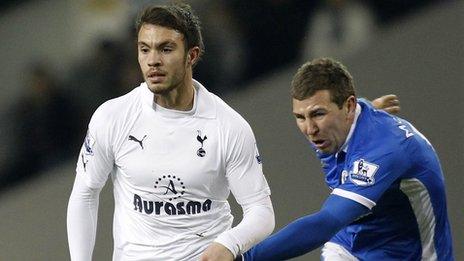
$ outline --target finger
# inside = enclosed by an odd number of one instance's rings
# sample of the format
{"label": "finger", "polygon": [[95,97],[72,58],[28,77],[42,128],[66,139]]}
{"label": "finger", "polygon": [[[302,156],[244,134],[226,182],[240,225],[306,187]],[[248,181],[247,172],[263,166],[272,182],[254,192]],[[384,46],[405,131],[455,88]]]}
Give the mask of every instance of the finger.
{"label": "finger", "polygon": [[381,96],[381,100],[382,99],[385,101],[398,100],[398,97],[394,94],[387,94],[389,95],[385,95]]}
{"label": "finger", "polygon": [[390,106],[384,109],[384,110],[389,113],[391,114],[395,114],[399,113],[401,109],[400,106]]}
{"label": "finger", "polygon": [[392,99],[394,100],[390,100],[389,103],[390,106],[399,106],[400,105],[400,101],[397,99]]}

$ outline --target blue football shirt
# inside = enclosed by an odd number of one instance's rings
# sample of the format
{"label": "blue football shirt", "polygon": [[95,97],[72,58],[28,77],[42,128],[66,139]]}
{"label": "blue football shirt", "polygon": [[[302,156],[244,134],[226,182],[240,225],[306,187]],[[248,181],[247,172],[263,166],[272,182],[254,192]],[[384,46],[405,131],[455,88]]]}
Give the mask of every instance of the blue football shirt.
{"label": "blue football shirt", "polygon": [[330,241],[341,245],[358,258],[362,260],[453,260],[451,233],[447,213],[444,179],[438,158],[432,146],[423,135],[405,120],[373,108],[369,103],[359,100],[361,111],[353,133],[347,142],[345,150],[335,155],[318,155],[322,161],[327,185],[333,189],[332,194],[353,200],[369,208],[370,212],[338,232]]}

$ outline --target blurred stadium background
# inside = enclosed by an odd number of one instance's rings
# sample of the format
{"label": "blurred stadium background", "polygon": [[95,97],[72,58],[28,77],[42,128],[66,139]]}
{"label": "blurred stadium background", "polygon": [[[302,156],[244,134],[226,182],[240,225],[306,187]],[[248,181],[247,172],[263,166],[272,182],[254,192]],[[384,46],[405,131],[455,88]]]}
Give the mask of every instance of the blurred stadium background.
{"label": "blurred stadium background", "polygon": [[[202,20],[207,53],[194,72],[194,76],[241,113],[253,127],[264,161],[264,170],[272,190],[278,229],[294,219],[317,210],[329,191],[323,184],[320,165],[295,126],[291,113],[291,102],[288,92],[292,75],[302,62],[320,56],[332,56],[346,64],[352,73],[360,96],[371,98],[388,93],[398,94],[402,104],[401,115],[415,124],[433,143],[441,159],[447,185],[448,207],[452,227],[456,260],[464,260],[463,188],[464,148],[463,101],[464,75],[464,1],[388,0],[384,1],[310,0],[194,0],[189,2]],[[164,3],[165,1],[93,0],[20,0],[0,2],[0,11],[0,183],[0,260],[69,260],[65,224],[67,201],[73,184],[75,162],[91,113],[104,101],[127,92],[139,84],[141,80],[137,65],[133,21],[137,12],[147,3]],[[111,227],[113,202],[109,181],[100,199],[98,236],[94,256],[94,260],[110,260],[112,251]],[[294,260],[319,260],[319,251],[314,252]],[[240,221],[240,210],[233,204],[234,212]]]}

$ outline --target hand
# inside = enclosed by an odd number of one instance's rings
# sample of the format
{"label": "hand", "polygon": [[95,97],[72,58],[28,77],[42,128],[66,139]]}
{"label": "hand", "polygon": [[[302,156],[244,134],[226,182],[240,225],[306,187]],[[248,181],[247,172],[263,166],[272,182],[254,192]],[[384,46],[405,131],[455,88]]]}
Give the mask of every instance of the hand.
{"label": "hand", "polygon": [[373,100],[372,99],[372,104],[376,109],[380,109],[384,110],[389,113],[393,114],[397,114],[400,112],[400,108],[401,109],[399,100],[397,96],[393,94],[389,94],[391,95],[385,95],[380,97]]}
{"label": "hand", "polygon": [[200,258],[200,261],[233,261],[234,259],[233,254],[226,247],[221,244],[214,242],[203,252],[203,253]]}

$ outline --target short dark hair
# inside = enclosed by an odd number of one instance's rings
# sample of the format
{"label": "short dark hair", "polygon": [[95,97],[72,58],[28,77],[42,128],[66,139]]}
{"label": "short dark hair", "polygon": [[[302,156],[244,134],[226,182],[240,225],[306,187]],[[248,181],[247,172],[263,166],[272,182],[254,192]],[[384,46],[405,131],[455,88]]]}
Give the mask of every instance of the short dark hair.
{"label": "short dark hair", "polygon": [[169,28],[177,31],[183,34],[186,51],[197,46],[200,50],[199,56],[200,58],[204,51],[204,46],[201,31],[200,20],[193,12],[190,6],[184,3],[177,3],[172,5],[162,6],[158,6],[152,5],[147,7],[140,12],[135,24],[137,35],[144,23],[151,24]]}
{"label": "short dark hair", "polygon": [[348,97],[352,95],[355,96],[353,78],[344,65],[337,61],[330,58],[318,58],[302,65],[298,70],[294,76],[291,88],[291,94],[294,99],[301,100],[308,98],[314,95],[316,91],[323,90],[329,90],[331,94],[331,100],[341,108]]}

